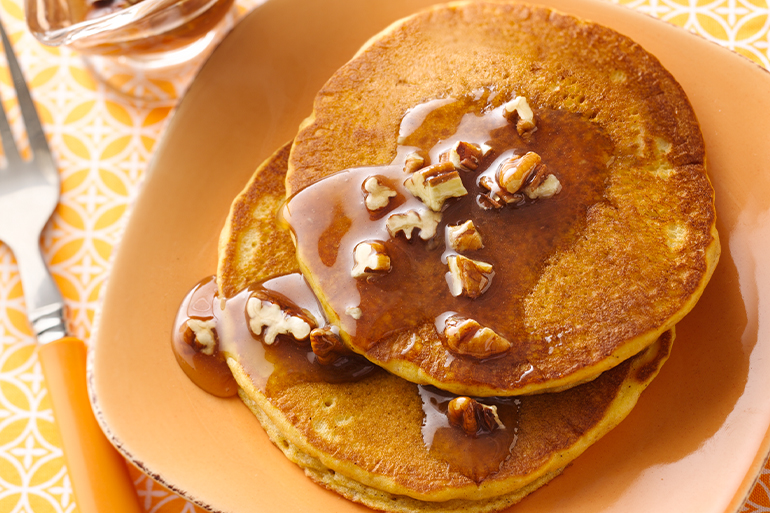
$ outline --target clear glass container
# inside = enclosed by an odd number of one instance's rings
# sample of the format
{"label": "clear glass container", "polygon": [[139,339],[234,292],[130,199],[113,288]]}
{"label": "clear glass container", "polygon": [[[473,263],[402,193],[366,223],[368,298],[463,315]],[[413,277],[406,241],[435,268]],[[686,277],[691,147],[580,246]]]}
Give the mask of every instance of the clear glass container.
{"label": "clear glass container", "polygon": [[82,54],[89,69],[101,80],[121,93],[142,100],[165,103],[173,100],[185,89],[184,76],[192,77],[200,63],[231,25],[234,18],[234,0],[24,0],[28,26],[35,37],[45,45],[70,47]]}

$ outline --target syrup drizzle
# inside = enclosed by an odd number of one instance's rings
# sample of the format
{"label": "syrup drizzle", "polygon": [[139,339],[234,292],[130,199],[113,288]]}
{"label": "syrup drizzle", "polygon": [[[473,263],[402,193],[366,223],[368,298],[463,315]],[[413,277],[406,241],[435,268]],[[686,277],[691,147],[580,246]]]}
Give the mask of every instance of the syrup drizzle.
{"label": "syrup drizzle", "polygon": [[[271,279],[261,284],[255,284],[227,300],[217,298],[215,278],[211,276],[198,283],[184,300],[175,321],[172,347],[181,367],[194,383],[213,395],[227,397],[237,393],[237,385],[226,363],[226,357],[233,357],[242,365],[256,388],[269,397],[286,386],[300,382],[323,382],[338,383],[363,379],[378,368],[357,354],[342,355],[330,365],[320,364],[307,341],[297,341],[286,335],[279,335],[274,345],[267,345],[249,329],[246,306],[249,297],[259,288],[268,291],[274,296],[283,296],[287,304],[310,315],[320,327],[325,325],[326,321],[316,299],[300,274],[292,274]],[[215,319],[218,345],[213,355],[208,356],[195,350],[186,322],[188,318]]]}
{"label": "syrup drizzle", "polygon": [[[501,101],[494,107],[495,94],[488,92],[464,98],[434,100],[408,111],[401,125],[396,156],[390,165],[348,169],[328,177],[298,192],[288,202],[282,214],[294,233],[298,255],[314,290],[322,291],[329,316],[339,316],[339,328],[349,344],[365,352],[396,332],[434,323],[446,311],[455,311],[488,327],[514,343],[528,341],[523,300],[538,281],[549,258],[568,248],[581,236],[589,207],[603,201],[609,177],[607,165],[612,147],[611,141],[593,123],[567,111],[537,109],[537,131],[523,139],[504,115]],[[390,215],[428,208],[402,185],[408,175],[403,170],[407,156],[416,151],[429,155],[429,163],[434,163],[459,140],[490,148],[474,172],[459,171],[469,195],[446,201],[436,237],[429,241],[420,240],[416,229],[409,241],[402,234],[390,235],[385,224]],[[488,191],[480,185],[481,177],[492,177],[503,161],[530,151],[538,152],[549,171],[561,181],[563,189],[557,196],[486,211],[475,202],[477,196]],[[475,299],[452,296],[446,281],[446,258],[455,253],[442,238],[446,226],[460,224],[471,218],[483,238],[484,248],[464,255],[494,265],[494,278],[486,293]],[[353,279],[350,272],[354,265],[354,247],[363,240],[383,241],[391,260],[391,272],[367,279]],[[374,175],[398,193],[384,211],[368,216],[360,184]],[[345,315],[346,310],[361,308],[361,317]]]}
{"label": "syrup drizzle", "polygon": [[203,354],[194,347],[194,335],[187,323],[188,319],[197,319],[205,321],[214,319],[217,308],[215,304],[216,286],[214,277],[209,277],[195,285],[183,300],[175,319],[172,334],[172,349],[178,363],[187,376],[197,385],[204,390],[218,397],[229,397],[237,394],[237,385],[225,360],[225,354],[219,350],[222,337],[217,337],[217,345],[212,355]]}

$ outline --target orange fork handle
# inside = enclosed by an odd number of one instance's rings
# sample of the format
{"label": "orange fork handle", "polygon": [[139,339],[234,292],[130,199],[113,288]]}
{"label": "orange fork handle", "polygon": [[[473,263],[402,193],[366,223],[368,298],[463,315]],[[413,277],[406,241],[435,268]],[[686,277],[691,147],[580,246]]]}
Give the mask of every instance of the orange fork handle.
{"label": "orange fork handle", "polygon": [[123,458],[107,439],[95,419],[87,391],[86,364],[86,346],[81,340],[69,336],[59,340],[39,346],[38,353],[53,407],[55,419],[60,431],[67,466],[78,508],[81,513],[139,513],[144,510],[140,507],[134,486]]}

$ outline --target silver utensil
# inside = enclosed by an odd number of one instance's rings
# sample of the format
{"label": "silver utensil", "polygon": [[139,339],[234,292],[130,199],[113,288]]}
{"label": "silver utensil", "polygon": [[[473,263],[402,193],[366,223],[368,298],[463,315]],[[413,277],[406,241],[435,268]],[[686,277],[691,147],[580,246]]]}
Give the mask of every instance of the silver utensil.
{"label": "silver utensil", "polygon": [[39,343],[38,352],[62,439],[65,457],[78,508],[83,513],[137,513],[141,511],[125,462],[101,431],[91,409],[86,382],[86,346],[81,340],[68,336],[64,317],[65,305],[61,294],[46,266],[39,245],[41,232],[58,203],[60,191],[59,175],[22,73],[4,29],[0,22],[0,34],[28,137],[32,159],[23,159],[16,145],[4,110],[0,103],[0,133],[6,164],[0,168],[0,239],[10,247],[18,263],[30,323]]}

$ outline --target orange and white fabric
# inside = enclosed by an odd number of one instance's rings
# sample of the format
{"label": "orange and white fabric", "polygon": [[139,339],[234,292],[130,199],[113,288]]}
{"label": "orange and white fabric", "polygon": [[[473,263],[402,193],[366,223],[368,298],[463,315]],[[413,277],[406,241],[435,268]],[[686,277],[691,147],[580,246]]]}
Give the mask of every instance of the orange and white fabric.
{"label": "orange and white fabric", "polygon": [[[43,251],[68,304],[70,329],[75,336],[88,340],[99,303],[100,292],[109,271],[110,257],[120,239],[129,206],[138,193],[146,166],[171,112],[169,107],[156,108],[133,105],[92,80],[77,54],[67,50],[47,48],[41,45],[27,32],[21,0],[0,0],[0,13],[31,88],[62,177],[63,192],[60,205],[44,235]],[[0,244],[0,512],[77,513],[41,370],[35,354],[35,343],[26,320],[23,295],[15,261],[7,246]],[[620,0],[630,7],[676,24],[735,51],[770,69],[770,7],[767,0]],[[192,513],[200,510],[132,468],[135,485],[145,511],[152,513]],[[770,465],[764,469],[741,513],[770,512]],[[0,65],[0,92],[17,136],[22,137],[23,127],[5,62]],[[262,0],[238,0],[240,16]],[[164,86],[172,89],[180,85],[172,82]]]}

